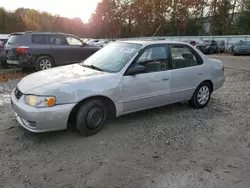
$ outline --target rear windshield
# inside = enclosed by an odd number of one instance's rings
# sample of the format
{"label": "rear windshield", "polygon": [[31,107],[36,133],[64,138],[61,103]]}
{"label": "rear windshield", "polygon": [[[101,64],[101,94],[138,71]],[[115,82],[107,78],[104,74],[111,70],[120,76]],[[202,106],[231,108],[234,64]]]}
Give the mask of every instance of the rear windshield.
{"label": "rear windshield", "polygon": [[11,35],[9,39],[8,40],[8,44],[16,44],[19,39],[21,36],[22,35]]}

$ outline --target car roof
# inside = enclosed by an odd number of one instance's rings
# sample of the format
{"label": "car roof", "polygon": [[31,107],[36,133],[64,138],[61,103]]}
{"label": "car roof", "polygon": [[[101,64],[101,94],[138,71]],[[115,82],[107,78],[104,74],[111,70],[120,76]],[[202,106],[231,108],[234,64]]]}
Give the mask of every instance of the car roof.
{"label": "car roof", "polygon": [[49,32],[35,31],[27,31],[25,32],[15,32],[10,34],[13,35],[22,35],[28,33],[42,35],[50,34],[51,35],[57,35],[57,34],[61,35],[65,35],[80,38],[78,36],[71,34],[59,32]]}
{"label": "car roof", "polygon": [[188,43],[179,41],[167,40],[130,40],[126,41],[116,41],[118,42],[131,43],[144,45],[144,46],[148,45],[163,44],[183,44],[188,45],[186,44]]}

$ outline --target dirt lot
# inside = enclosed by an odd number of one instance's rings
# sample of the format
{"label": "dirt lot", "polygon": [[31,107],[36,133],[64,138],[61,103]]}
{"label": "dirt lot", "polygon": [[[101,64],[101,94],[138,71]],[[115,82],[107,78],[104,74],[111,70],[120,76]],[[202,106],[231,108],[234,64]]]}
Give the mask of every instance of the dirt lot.
{"label": "dirt lot", "polygon": [[76,187],[89,188],[138,188],[227,188],[249,188],[250,182],[250,72],[250,57],[244,57],[218,56],[224,61],[227,79],[224,87],[213,94],[211,102],[207,108],[200,110],[194,110],[184,104],[178,104],[125,116],[112,121],[99,134],[86,138],[80,137],[76,132],[68,131],[40,134],[32,134],[21,128],[14,120],[9,103],[9,96],[10,88],[13,88],[16,82],[0,84],[0,187],[9,188],[13,187],[20,188],[38,188],[42,187],[51,188],[61,187],[66,188]]}

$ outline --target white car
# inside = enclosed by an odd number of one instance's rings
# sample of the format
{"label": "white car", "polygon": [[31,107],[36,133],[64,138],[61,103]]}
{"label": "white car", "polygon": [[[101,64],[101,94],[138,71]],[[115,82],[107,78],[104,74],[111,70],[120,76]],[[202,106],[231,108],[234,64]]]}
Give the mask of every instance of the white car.
{"label": "white car", "polygon": [[100,131],[109,117],[116,117],[134,112],[161,106],[182,101],[189,100],[191,105],[196,108],[204,108],[209,102],[211,94],[223,86],[225,80],[223,63],[219,60],[209,58],[197,49],[186,43],[170,41],[125,41],[123,42],[114,42],[101,49],[81,63],[72,65],[64,66],[34,73],[25,77],[18,83],[17,88],[12,92],[11,102],[18,122],[25,128],[33,132],[42,132],[60,130],[66,129],[69,122],[73,122],[76,126],[82,135],[92,135]]}

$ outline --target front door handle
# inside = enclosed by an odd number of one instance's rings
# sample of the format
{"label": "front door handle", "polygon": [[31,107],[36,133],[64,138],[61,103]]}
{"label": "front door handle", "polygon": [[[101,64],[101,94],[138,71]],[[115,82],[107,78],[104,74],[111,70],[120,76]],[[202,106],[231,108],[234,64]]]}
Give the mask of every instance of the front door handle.
{"label": "front door handle", "polygon": [[166,81],[170,79],[169,77],[165,78],[162,78],[163,81]]}
{"label": "front door handle", "polygon": [[199,71],[198,75],[202,75],[204,73],[200,72]]}

